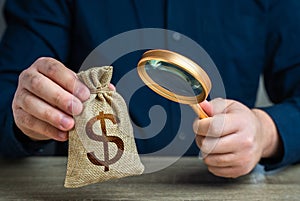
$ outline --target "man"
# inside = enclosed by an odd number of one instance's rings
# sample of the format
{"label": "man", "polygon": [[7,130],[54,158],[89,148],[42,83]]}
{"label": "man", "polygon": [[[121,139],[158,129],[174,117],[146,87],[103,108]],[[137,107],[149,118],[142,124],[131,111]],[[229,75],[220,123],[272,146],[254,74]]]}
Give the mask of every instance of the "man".
{"label": "man", "polygon": [[[74,125],[73,115],[79,114],[82,110],[82,104],[89,96],[89,90],[81,83],[73,87],[75,83],[80,83],[75,74],[86,57],[97,45],[109,38],[122,32],[139,28],[152,27],[174,30],[191,38],[201,45],[210,55],[218,67],[224,83],[228,99],[215,99],[208,102],[201,103],[201,107],[207,112],[210,118],[195,121],[193,126],[197,144],[205,156],[204,160],[210,171],[216,175],[226,177],[237,177],[249,173],[259,161],[268,169],[277,168],[300,161],[300,144],[299,139],[300,105],[300,38],[299,1],[237,1],[233,0],[223,1],[164,1],[160,0],[150,1],[44,1],[7,1],[5,10],[7,26],[0,48],[0,81],[3,88],[1,92],[1,126],[0,145],[1,155],[15,157],[33,155],[66,154],[67,133]],[[145,116],[151,105],[159,104],[166,108],[169,115],[165,126],[158,136],[146,140],[136,140],[140,153],[154,152],[166,146],[174,136],[178,128],[178,106],[152,93],[147,96],[148,101],[138,101],[148,92],[143,91],[138,93],[129,107],[131,117],[138,125],[145,126],[150,122]],[[260,73],[264,73],[268,94],[275,105],[267,108],[253,109]],[[115,64],[113,83],[117,82],[131,67],[138,61],[138,56],[132,55]],[[193,145],[185,154],[196,155],[200,151]],[[217,138],[219,142],[211,148]],[[220,119],[224,119],[224,124],[220,124]]]}

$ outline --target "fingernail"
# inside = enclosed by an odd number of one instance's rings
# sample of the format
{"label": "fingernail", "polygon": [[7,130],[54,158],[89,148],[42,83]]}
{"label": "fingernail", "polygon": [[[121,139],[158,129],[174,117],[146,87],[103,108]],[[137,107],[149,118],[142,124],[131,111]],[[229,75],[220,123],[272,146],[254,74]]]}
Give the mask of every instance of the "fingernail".
{"label": "fingernail", "polygon": [[76,94],[77,97],[82,101],[83,101],[87,100],[90,96],[90,90],[85,86],[82,86],[78,87]]}
{"label": "fingernail", "polygon": [[71,117],[64,117],[60,120],[62,121],[60,122],[62,127],[66,129],[71,129],[72,127],[72,123],[73,123],[72,119],[69,118]]}
{"label": "fingernail", "polygon": [[81,113],[82,109],[82,107],[83,107],[81,102],[74,97],[70,104],[69,103],[69,108],[68,106],[69,112],[73,115],[77,115]]}
{"label": "fingernail", "polygon": [[59,131],[58,136],[60,139],[65,140],[67,138],[67,134],[64,132],[60,132]]}

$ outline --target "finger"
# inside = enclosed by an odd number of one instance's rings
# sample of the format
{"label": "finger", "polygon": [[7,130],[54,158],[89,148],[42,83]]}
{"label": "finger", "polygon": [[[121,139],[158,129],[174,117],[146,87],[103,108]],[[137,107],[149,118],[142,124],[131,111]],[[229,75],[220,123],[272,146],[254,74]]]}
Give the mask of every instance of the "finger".
{"label": "finger", "polygon": [[18,105],[26,112],[37,118],[50,124],[58,129],[63,131],[67,131],[71,129],[74,125],[74,121],[73,118],[67,115],[61,111],[48,104],[44,101],[35,96],[28,91],[24,89],[19,92],[19,96],[16,100],[17,104]]}
{"label": "finger", "polygon": [[203,159],[204,163],[208,166],[219,167],[225,167],[236,166],[236,155],[233,153],[228,153],[226,154],[209,154],[204,158]]}
{"label": "finger", "polygon": [[231,178],[235,178],[237,177],[235,171],[236,173],[236,168],[230,166],[228,167],[220,167],[208,166],[208,170],[213,174],[220,177]]}
{"label": "finger", "polygon": [[209,102],[211,109],[211,116],[213,116],[217,114],[227,113],[225,112],[227,112],[227,108],[229,107],[232,102],[231,100],[219,98],[215,98],[217,99],[214,99]]}
{"label": "finger", "polygon": [[[45,122],[40,120],[24,111],[23,109],[19,108],[17,108],[15,114],[16,112],[16,123],[19,128],[24,132],[23,130],[32,131],[27,134],[28,135],[32,138],[38,140],[53,139],[59,141],[66,141],[68,138],[68,133],[60,130]],[[38,135],[35,134],[39,133],[38,134]]]}
{"label": "finger", "polygon": [[199,148],[199,150],[202,146],[203,140],[206,138],[200,135],[196,135],[195,140],[196,143]]}
{"label": "finger", "polygon": [[213,111],[212,104],[211,104],[206,100],[202,101],[204,102],[199,103],[199,104],[202,109],[209,117],[213,116]]}
{"label": "finger", "polygon": [[248,174],[251,170],[251,168],[241,167],[237,166],[221,167],[208,166],[208,170],[212,173],[217,176],[229,178],[236,178],[240,176]]}
{"label": "finger", "polygon": [[82,101],[84,101],[88,99],[90,95],[90,91],[89,90],[77,77],[75,73],[63,65],[63,64],[56,60],[51,58],[41,58],[36,61],[37,66],[37,70],[66,90],[77,97]]}
{"label": "finger", "polygon": [[[222,137],[218,138],[210,137],[203,137],[201,136],[199,140],[197,135],[196,138],[196,140],[197,144],[201,150],[203,152],[207,154],[220,154],[231,153],[239,150],[240,148],[240,139],[237,135],[236,137],[237,134],[231,134],[233,135],[229,135]],[[202,142],[197,142],[198,140]]]}
{"label": "finger", "polygon": [[50,138],[49,137],[38,133],[30,129],[22,127],[22,131],[24,134],[24,135],[28,136],[31,140],[36,141],[40,141],[48,140],[52,139]]}
{"label": "finger", "polygon": [[112,84],[110,82],[109,87],[109,89],[113,91],[116,91],[116,87]]}
{"label": "finger", "polygon": [[[220,150],[220,148],[216,148],[221,138],[204,137],[200,136],[200,139],[197,135],[196,137],[196,142],[198,146],[201,151],[203,156],[206,156],[207,154],[218,153],[216,150],[216,149]],[[223,153],[225,152],[220,152]]]}
{"label": "finger", "polygon": [[41,74],[35,71],[26,71],[21,77],[23,83],[23,87],[32,93],[46,101],[48,103],[56,107],[69,114],[76,115],[80,114],[83,108],[83,106],[80,100],[68,92],[48,78]]}
{"label": "finger", "polygon": [[236,114],[218,114],[211,117],[207,118],[199,120],[200,119],[196,119],[193,124],[193,129],[196,135],[206,136],[211,137],[220,137],[224,136],[237,132],[238,128],[234,122],[236,120],[237,116]]}

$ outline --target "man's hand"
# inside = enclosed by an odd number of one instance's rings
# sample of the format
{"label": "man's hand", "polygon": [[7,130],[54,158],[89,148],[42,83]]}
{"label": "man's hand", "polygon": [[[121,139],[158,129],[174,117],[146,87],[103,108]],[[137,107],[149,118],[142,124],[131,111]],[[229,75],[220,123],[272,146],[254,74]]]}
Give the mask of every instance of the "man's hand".
{"label": "man's hand", "polygon": [[41,140],[54,139],[60,141],[66,141],[68,138],[67,132],[74,126],[74,120],[72,116],[80,114],[83,108],[82,102],[88,99],[90,95],[90,93],[87,87],[79,81],[75,73],[70,70],[57,60],[50,58],[39,58],[27,69],[23,71],[20,75],[17,89],[14,97],[12,106],[15,122],[19,129],[33,140]]}
{"label": "man's hand", "polygon": [[274,122],[264,111],[257,109],[251,110],[239,102],[231,100],[219,99],[215,99],[210,102],[204,102],[200,104],[204,111],[206,111],[210,117],[205,119],[195,120],[193,128],[196,134],[196,140],[197,144],[201,150],[204,162],[207,164],[209,171],[218,176],[235,178],[249,173],[254,168],[261,158],[268,158],[277,156],[281,150],[281,142],[276,129]]}

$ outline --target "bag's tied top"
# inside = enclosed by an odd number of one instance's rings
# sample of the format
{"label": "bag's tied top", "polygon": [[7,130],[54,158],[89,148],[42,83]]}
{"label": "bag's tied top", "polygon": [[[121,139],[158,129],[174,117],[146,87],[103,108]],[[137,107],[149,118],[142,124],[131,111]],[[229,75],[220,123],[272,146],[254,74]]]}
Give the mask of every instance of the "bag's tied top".
{"label": "bag's tied top", "polygon": [[112,77],[112,73],[113,69],[112,66],[104,66],[100,71],[97,67],[89,69],[90,73],[84,73],[84,71],[82,71],[77,74],[79,79],[83,81],[89,89],[91,94],[98,94],[102,92],[106,92],[110,90],[109,89],[108,87],[110,83]]}

